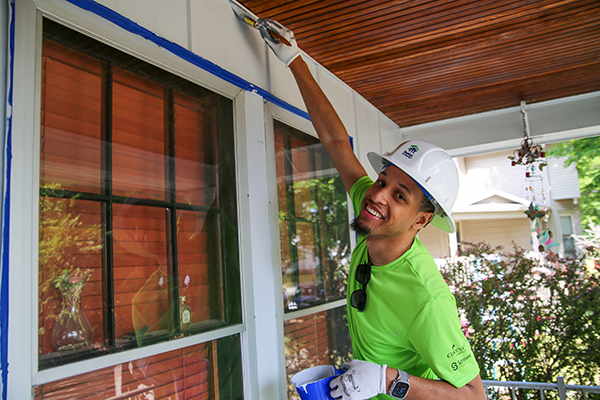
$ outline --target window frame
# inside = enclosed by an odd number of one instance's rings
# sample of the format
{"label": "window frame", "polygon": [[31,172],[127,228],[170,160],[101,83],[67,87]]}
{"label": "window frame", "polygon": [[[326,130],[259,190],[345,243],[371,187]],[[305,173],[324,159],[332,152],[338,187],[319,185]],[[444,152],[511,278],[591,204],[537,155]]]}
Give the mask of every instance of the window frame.
{"label": "window frame", "polygon": [[[102,309],[102,315],[105,345],[101,348],[82,351],[72,354],[64,354],[53,352],[41,354],[39,358],[39,368],[44,369],[137,347],[136,343],[125,341],[116,336],[116,322],[115,297],[119,294],[114,287],[116,280],[112,278],[116,270],[114,249],[115,239],[109,232],[113,230],[113,210],[125,206],[149,207],[160,212],[167,210],[164,220],[167,226],[166,233],[173,238],[167,241],[166,268],[169,278],[168,288],[172,315],[177,315],[179,301],[178,258],[179,235],[176,226],[179,212],[214,213],[220,227],[228,216],[234,217],[237,225],[237,204],[231,202],[231,185],[227,184],[235,174],[235,159],[228,154],[229,149],[216,144],[213,152],[207,151],[206,156],[215,155],[220,161],[218,179],[214,184],[219,194],[217,206],[197,202],[190,204],[178,198],[176,172],[178,159],[175,144],[178,132],[175,127],[177,100],[177,93],[205,102],[206,97],[214,105],[207,110],[209,114],[216,113],[217,135],[208,139],[226,143],[234,139],[233,101],[225,97],[203,89],[198,90],[198,85],[190,85],[188,81],[174,79],[170,73],[146,63],[141,66],[141,72],[133,69],[128,64],[134,64],[136,68],[141,64],[137,58],[114,51],[112,47],[96,46],[97,41],[84,35],[75,37],[70,28],[61,29],[56,22],[43,18],[45,26],[49,32],[42,32],[44,39],[63,47],[99,61],[103,66],[103,82],[100,102],[104,121],[102,136],[106,135],[110,139],[99,139],[106,165],[99,170],[103,183],[98,183],[98,191],[76,188],[57,190],[40,187],[40,197],[54,199],[86,200],[99,205],[105,226],[101,229],[102,241],[106,242],[103,250],[104,266],[103,290],[106,296]],[[120,71],[142,78],[155,85],[164,93],[163,102],[165,127],[164,162],[163,168],[170,173],[162,177],[163,188],[159,188],[164,195],[162,199],[154,199],[145,194],[138,194],[128,197],[114,189],[117,184],[112,178],[117,166],[112,163],[115,146],[112,140],[113,117],[118,111],[107,109],[114,105],[114,87],[108,87]],[[212,255],[219,260],[213,264],[219,267],[216,274],[223,277],[219,296],[226,300],[220,305],[222,318],[203,321],[187,332],[167,331],[148,342],[157,343],[177,334],[195,335],[201,332],[237,324],[230,319],[241,320],[241,316],[234,312],[241,300],[237,285],[231,283],[239,273],[239,257],[233,259],[229,254],[239,254],[239,247],[226,238],[230,233],[223,229],[217,241],[220,249]],[[173,316],[173,330],[178,326],[178,319]],[[87,51],[88,46],[94,47],[95,51]],[[224,124],[218,118],[228,119]]]}
{"label": "window frame", "polygon": [[[271,103],[268,103],[269,113],[266,118],[269,123],[267,130],[267,145],[272,154],[272,164],[271,169],[274,175],[272,192],[274,193],[274,215],[278,215],[279,209],[277,195],[277,189],[275,159],[275,134],[273,120],[275,120],[299,131],[318,139],[318,135],[310,121],[299,117]],[[344,306],[345,307],[347,303],[346,299],[340,299],[293,311],[285,312],[283,305],[283,299],[279,302],[282,315],[281,323],[294,319]],[[276,276],[279,284],[283,285],[283,281],[281,277],[281,263],[279,226],[277,222],[274,234],[274,245],[277,249],[277,255],[276,262],[278,269]],[[348,204],[348,215],[349,221],[354,219],[353,209],[352,209],[349,195],[346,193]],[[354,248],[356,241],[355,235],[350,235],[350,243],[352,248]]]}
{"label": "window frame", "polygon": [[[33,386],[51,382],[87,372],[209,341],[246,332],[245,313],[242,308],[242,322],[212,331],[200,333],[175,340],[163,342],[41,370],[38,364],[38,285],[40,148],[42,45],[42,19],[48,18],[108,45],[210,90],[233,101],[233,115],[239,106],[238,88],[190,64],[142,38],[115,29],[111,22],[65,2],[47,2],[36,0],[25,0],[18,3],[18,13],[15,17],[15,45],[13,86],[19,88],[13,95],[11,123],[13,132],[12,149],[12,171],[11,180],[20,184],[12,186],[10,218],[9,277],[10,284],[8,309],[9,320],[8,337],[9,343],[8,358],[11,368],[8,380],[9,397],[13,394],[32,393]],[[241,197],[238,191],[237,195],[238,227],[238,239],[241,231],[239,214],[241,210],[239,203]],[[234,136],[234,148],[237,148],[237,132]],[[243,360],[243,371],[247,370],[247,360]],[[236,165],[235,177],[239,181],[239,171]],[[245,291],[241,277],[242,297]],[[240,276],[242,258],[239,254]],[[234,132],[237,127],[234,117]]]}

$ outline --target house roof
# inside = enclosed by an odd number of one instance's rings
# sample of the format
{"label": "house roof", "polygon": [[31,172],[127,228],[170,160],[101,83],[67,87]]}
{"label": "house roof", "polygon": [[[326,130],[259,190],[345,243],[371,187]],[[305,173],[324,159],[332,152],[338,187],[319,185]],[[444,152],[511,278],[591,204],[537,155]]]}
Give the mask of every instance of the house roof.
{"label": "house roof", "polygon": [[529,104],[592,92],[600,90],[600,3],[596,0],[539,0],[529,1],[497,0],[474,1],[410,0],[239,0],[259,17],[278,20],[294,31],[302,49],[384,113],[400,127],[404,127],[517,106],[524,100]]}
{"label": "house roof", "polygon": [[530,202],[529,200],[516,196],[498,189],[492,189],[484,192],[476,193],[470,193],[459,198],[453,209],[453,219],[458,220],[486,218],[520,218],[524,217],[524,211],[528,209]]}

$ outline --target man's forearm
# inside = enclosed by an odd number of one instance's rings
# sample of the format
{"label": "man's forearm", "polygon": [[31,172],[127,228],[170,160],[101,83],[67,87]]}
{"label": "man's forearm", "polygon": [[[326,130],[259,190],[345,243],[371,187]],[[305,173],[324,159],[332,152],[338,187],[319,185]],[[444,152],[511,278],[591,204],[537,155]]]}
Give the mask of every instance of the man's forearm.
{"label": "man's forearm", "polygon": [[312,75],[305,61],[300,56],[291,63],[289,67],[295,78],[306,106],[312,122],[320,138],[322,144],[327,149],[330,144],[337,142],[346,144],[348,141],[348,134],[341,120],[330,102]]}
{"label": "man's forearm", "polygon": [[341,120],[330,102],[312,75],[306,63],[302,58],[298,57],[288,66],[296,81],[314,127],[323,146],[330,155],[347,190],[349,192],[353,184],[361,177],[366,175],[366,171],[356,157],[350,144],[349,136]]}
{"label": "man's forearm", "polygon": [[[445,381],[427,379],[410,375],[410,388],[405,400],[429,400],[434,399],[457,400],[486,400],[485,390],[480,376],[479,375],[461,388],[457,388]],[[386,373],[387,386],[388,390],[392,382],[398,377],[398,373],[396,369],[388,367]]]}

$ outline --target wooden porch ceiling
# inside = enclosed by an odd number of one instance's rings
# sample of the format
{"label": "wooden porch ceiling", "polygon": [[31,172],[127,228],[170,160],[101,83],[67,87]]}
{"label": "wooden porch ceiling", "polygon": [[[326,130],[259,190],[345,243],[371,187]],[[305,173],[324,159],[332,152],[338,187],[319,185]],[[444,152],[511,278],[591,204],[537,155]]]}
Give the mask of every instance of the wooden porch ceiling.
{"label": "wooden porch ceiling", "polygon": [[259,17],[275,19],[294,31],[301,49],[337,76],[399,125],[403,127],[519,105],[522,100],[533,103],[600,90],[600,1],[593,0],[367,0],[239,0]]}

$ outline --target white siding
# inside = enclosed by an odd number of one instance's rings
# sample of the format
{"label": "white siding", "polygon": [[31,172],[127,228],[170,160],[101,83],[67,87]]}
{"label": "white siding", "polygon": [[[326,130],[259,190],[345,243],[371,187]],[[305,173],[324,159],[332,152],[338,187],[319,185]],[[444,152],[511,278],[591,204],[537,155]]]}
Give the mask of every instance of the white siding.
{"label": "white siding", "polygon": [[[532,201],[534,194],[536,203],[542,204],[544,196],[548,200],[549,192],[549,184],[545,171],[535,175],[538,177],[532,179],[526,178],[526,168],[521,165],[511,166],[511,160],[507,158],[514,153],[511,151],[502,151],[481,155],[465,157],[466,173],[465,188],[477,192],[493,189],[498,189],[521,198]],[[533,192],[528,188],[533,187]]]}
{"label": "white siding", "polygon": [[564,163],[567,157],[561,157],[557,158],[548,158],[548,173],[550,180],[550,189],[553,200],[558,200],[578,198],[581,196],[579,187],[577,170],[575,164],[572,164],[567,167],[565,167]]}
{"label": "white siding", "polygon": [[478,242],[485,242],[493,246],[504,246],[504,250],[511,251],[513,247],[513,242],[526,250],[532,250],[530,226],[530,220],[525,217],[518,219],[477,220],[462,221],[461,225],[462,229],[461,236],[461,241]]}
{"label": "white siding", "polygon": [[367,155],[368,152],[381,152],[381,141],[378,135],[374,134],[379,130],[378,123],[378,114],[373,111],[368,103],[363,99],[359,99],[355,104],[357,115],[356,113],[357,129],[357,141],[355,141],[355,151],[357,151],[359,159],[364,166],[366,171],[371,177],[375,178],[377,174],[371,166],[368,160]]}
{"label": "white siding", "polygon": [[560,226],[560,220],[559,216],[566,215],[572,216],[574,227],[574,234],[579,235],[583,235],[583,230],[581,218],[581,214],[579,206],[575,201],[568,199],[566,200],[559,200],[553,202],[553,220],[557,220],[556,224],[558,229]]}

